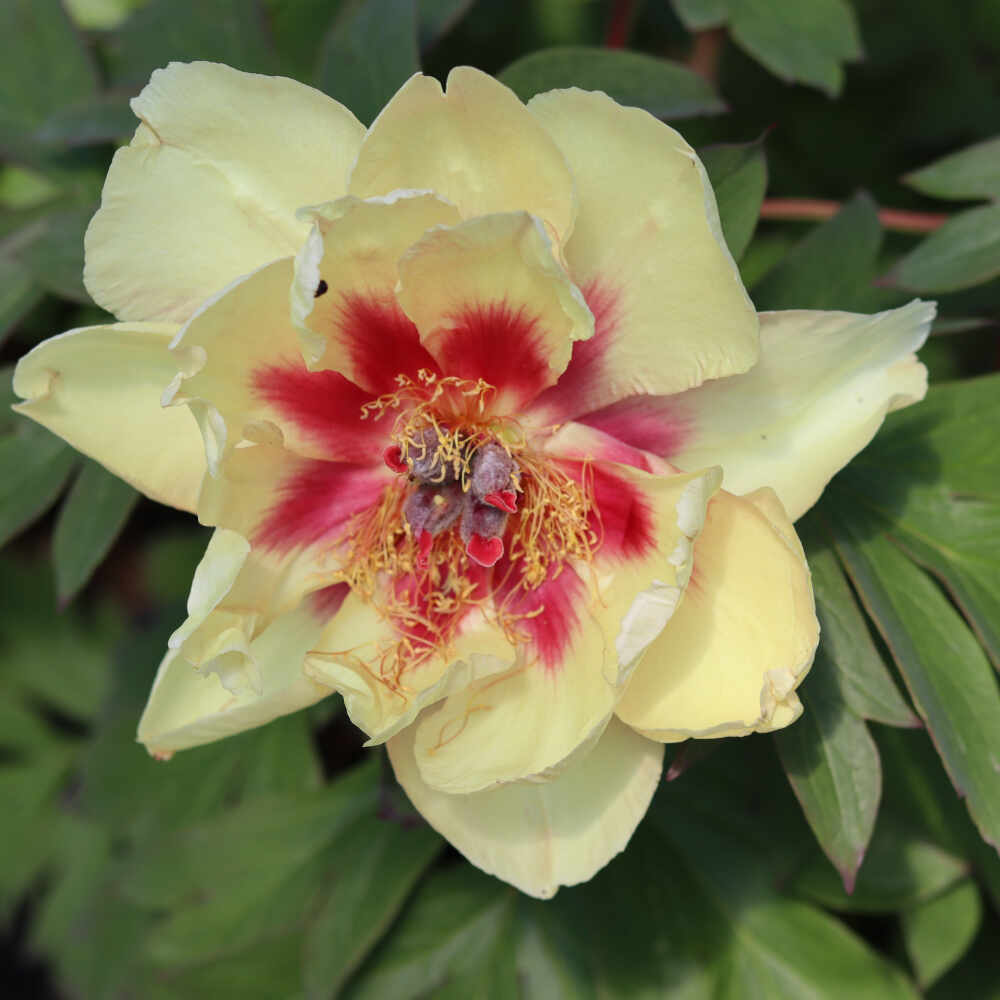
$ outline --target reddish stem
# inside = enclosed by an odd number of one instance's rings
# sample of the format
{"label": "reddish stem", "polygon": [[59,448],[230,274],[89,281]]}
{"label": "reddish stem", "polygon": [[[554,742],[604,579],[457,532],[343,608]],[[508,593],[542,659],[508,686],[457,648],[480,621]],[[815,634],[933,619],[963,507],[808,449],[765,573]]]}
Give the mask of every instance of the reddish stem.
{"label": "reddish stem", "polygon": [[688,68],[713,84],[718,82],[719,66],[723,46],[725,39],[725,28],[717,27],[696,32],[693,37],[693,45],[687,60]]}
{"label": "reddish stem", "polygon": [[631,26],[634,6],[634,0],[614,0],[604,40],[605,47],[612,49],[621,49],[625,48]]}
{"label": "reddish stem", "polygon": [[[842,204],[834,200],[801,198],[769,198],[762,203],[760,217],[764,219],[798,221],[820,221],[830,219],[840,211]],[[941,227],[949,218],[948,214],[919,212],[895,209],[880,209],[877,215],[883,228],[900,232],[929,233]]]}

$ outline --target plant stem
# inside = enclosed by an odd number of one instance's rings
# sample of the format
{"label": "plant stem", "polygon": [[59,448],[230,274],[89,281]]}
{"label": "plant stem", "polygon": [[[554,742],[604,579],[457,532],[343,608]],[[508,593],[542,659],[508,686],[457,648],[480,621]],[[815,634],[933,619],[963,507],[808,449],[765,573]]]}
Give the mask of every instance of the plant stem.
{"label": "plant stem", "polygon": [[[768,198],[762,203],[760,217],[764,219],[796,221],[816,221],[827,220],[839,212],[842,206],[840,202],[822,199],[796,198]],[[941,227],[950,217],[945,213],[931,213],[887,208],[878,210],[878,217],[883,228],[900,232],[919,233],[930,233]]]}

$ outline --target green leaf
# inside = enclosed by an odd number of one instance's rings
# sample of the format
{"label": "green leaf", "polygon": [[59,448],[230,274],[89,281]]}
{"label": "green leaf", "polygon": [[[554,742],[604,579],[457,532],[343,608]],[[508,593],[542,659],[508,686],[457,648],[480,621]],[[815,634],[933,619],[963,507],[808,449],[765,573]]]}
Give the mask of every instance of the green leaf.
{"label": "green leaf", "polygon": [[996,918],[986,922],[978,936],[972,949],[963,960],[934,985],[926,994],[928,1000],[955,1000],[961,998],[980,1000],[1000,1000],[1000,954],[996,946],[1000,930]]}
{"label": "green leaf", "polygon": [[876,262],[882,240],[876,205],[867,194],[862,193],[849,200],[834,218],[815,228],[776,266],[754,285],[754,301],[760,310],[804,308],[815,309],[863,309],[867,293],[876,273]]}
{"label": "green leaf", "polygon": [[902,913],[902,927],[904,942],[921,987],[926,989],[952,967],[970,948],[977,934],[982,918],[982,907],[979,891],[972,879],[964,879],[935,898]]}
{"label": "green leaf", "polygon": [[756,227],[767,184],[767,167],[762,142],[709,146],[699,150],[699,155],[707,171],[714,190],[724,234],[731,253],[736,260],[742,258]]}
{"label": "green leaf", "polygon": [[417,880],[440,850],[443,841],[423,824],[409,828],[372,816],[356,824],[336,840],[334,870],[323,890],[324,900],[305,937],[304,978],[308,995],[319,998],[335,994],[385,932],[402,907]]}
{"label": "green leaf", "polygon": [[320,791],[308,795],[256,797],[204,823],[146,840],[140,853],[133,859],[123,885],[128,898],[143,906],[171,908],[192,899],[204,899],[239,890],[247,881],[277,885],[317,854],[330,840],[373,808],[376,796],[377,764],[373,759]]}
{"label": "green leaf", "polygon": [[19,432],[0,437],[0,547],[47,510],[62,490],[78,459],[77,454],[60,439],[34,424],[29,427],[27,421],[20,421],[24,426]]}
{"label": "green leaf", "polygon": [[17,325],[41,300],[43,293],[33,277],[31,270],[11,254],[0,252],[0,345],[13,332]]}
{"label": "green leaf", "polygon": [[[254,947],[200,966],[178,970],[154,966],[135,976],[130,988],[133,993],[139,992],[144,1000],[219,1000],[236,997],[242,1000],[298,1000],[302,997],[301,970],[301,933],[297,930],[260,942]],[[135,991],[135,983],[142,983],[142,991]]]}
{"label": "green leaf", "polygon": [[117,141],[131,136],[136,128],[137,120],[130,108],[126,97],[114,94],[107,94],[84,101],[80,101],[58,108],[40,125],[35,134],[35,138],[41,145],[57,148],[71,148]]}
{"label": "green leaf", "polygon": [[314,82],[318,54],[325,35],[345,5],[346,0],[265,0],[266,14],[283,73],[307,83]]}
{"label": "green leaf", "polygon": [[265,28],[266,21],[261,0],[214,0],[210,5],[196,0],[153,0],[140,8],[109,38],[106,50],[113,81],[123,89],[136,89],[144,85],[153,71],[173,60],[189,61],[202,60],[221,62],[243,71],[273,73],[277,67],[277,60]]}
{"label": "green leaf", "polygon": [[893,518],[893,536],[908,554],[940,579],[973,627],[995,665],[1000,667],[1000,502],[975,500],[955,495],[944,485],[910,491],[903,507]]}
{"label": "green leaf", "polygon": [[317,85],[327,93],[347,106],[363,123],[370,124],[399,87],[420,68],[417,46],[416,0],[348,0],[320,50]]}
{"label": "green leaf", "polygon": [[81,303],[90,303],[91,299],[83,284],[84,246],[84,234],[94,211],[94,205],[85,207],[51,212],[44,217],[35,236],[17,251],[17,256],[41,287],[59,296]]}
{"label": "green leaf", "polygon": [[865,606],[877,624],[898,665],[919,714],[924,719],[956,790],[962,795],[984,839],[995,846],[1000,842],[1000,699],[995,676],[983,651],[962,619],[933,582],[884,536],[871,536],[871,529],[858,516],[848,520],[836,511],[837,546]]}
{"label": "green leaf", "polygon": [[839,94],[843,84],[842,63],[860,58],[862,52],[859,32],[852,7],[843,0],[811,0],[807,4],[794,0],[673,0],[673,4],[685,26],[693,32],[718,27],[728,22],[733,39],[752,56],[778,77],[791,82],[800,82],[819,88],[833,98]]}
{"label": "green leaf", "polygon": [[474,0],[418,0],[419,26],[419,40],[422,51],[432,46],[455,26],[473,5]]}
{"label": "green leaf", "polygon": [[993,200],[1000,199],[1000,136],[976,144],[938,160],[928,166],[905,175],[904,181],[910,186],[926,194],[945,199],[956,199],[960,200],[982,198]]}
{"label": "green leaf", "polygon": [[967,875],[969,866],[961,859],[920,837],[881,814],[852,892],[848,893],[824,859],[818,853],[795,876],[789,885],[793,892],[827,907],[850,912],[890,912],[908,909],[942,892]]}
{"label": "green leaf", "polygon": [[950,219],[898,262],[888,276],[888,280],[907,289],[925,292],[949,292],[971,287],[986,282],[1000,274],[1000,203],[966,211]]}
{"label": "green leaf", "polygon": [[885,776],[882,815],[893,817],[893,822],[904,825],[952,853],[967,858],[993,898],[995,906],[1000,907],[1000,855],[981,839],[966,810],[955,795],[940,761],[925,731],[879,730],[878,741]]}
{"label": "green leaf", "polygon": [[71,489],[58,517],[53,538],[53,555],[59,601],[65,603],[72,599],[89,578],[108,552],[140,496],[136,490],[94,462],[87,461]]}
{"label": "green leaf", "polygon": [[836,556],[823,539],[815,515],[808,515],[795,527],[806,548],[821,629],[821,654],[835,668],[829,678],[835,683],[841,697],[858,717],[896,726],[913,727],[921,724],[904,700],[871,637],[865,618],[852,593]]}
{"label": "green leaf", "polygon": [[508,979],[514,974],[512,933],[517,909],[517,895],[510,888],[463,863],[429,877],[402,914],[396,927],[363,967],[358,978],[343,992],[351,1000],[381,1000],[384,996],[402,1000],[429,995],[462,997],[460,990],[467,982],[471,991],[463,995],[489,997],[503,995],[501,976]]}
{"label": "green leaf", "polygon": [[0,147],[24,155],[32,155],[31,133],[54,112],[63,106],[96,93],[97,77],[86,50],[58,0],[6,0],[0,7],[0,36],[5,39],[4,57],[0,64]]}
{"label": "green leaf", "polygon": [[688,30],[693,32],[721,26],[725,23],[729,15],[731,4],[730,0],[671,0],[674,8],[682,22]]}
{"label": "green leaf", "polygon": [[790,782],[820,845],[842,877],[846,891],[851,892],[873,830],[881,793],[881,773],[878,752],[864,722],[850,711],[841,696],[835,676],[835,668],[821,646],[809,675],[798,691],[804,706],[803,716],[795,725],[775,734],[778,751]]}
{"label": "green leaf", "polygon": [[682,65],[634,52],[594,47],[552,47],[531,53],[512,63],[499,74],[499,79],[526,101],[540,92],[576,86],[586,90],[602,90],[621,104],[643,108],[658,117],[671,119],[723,112],[726,107],[705,79]]}
{"label": "green leaf", "polygon": [[778,77],[790,82],[801,82],[819,88],[831,97],[837,97],[843,86],[843,62],[858,59],[862,54],[859,32],[852,8],[843,0],[810,0],[809,4],[794,0],[729,0],[730,14],[729,25],[733,40]]}

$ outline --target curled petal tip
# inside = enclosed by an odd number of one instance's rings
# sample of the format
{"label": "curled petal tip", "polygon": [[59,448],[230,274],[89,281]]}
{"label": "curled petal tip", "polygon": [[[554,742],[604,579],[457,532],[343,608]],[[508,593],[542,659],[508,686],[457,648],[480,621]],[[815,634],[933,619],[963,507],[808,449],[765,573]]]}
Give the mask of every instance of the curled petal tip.
{"label": "curled petal tip", "polygon": [[500,490],[502,491],[492,492],[483,497],[483,502],[492,506],[510,513],[516,513],[517,509],[515,492],[511,490]]}
{"label": "curled petal tip", "polygon": [[397,474],[403,474],[409,471],[407,464],[403,459],[401,450],[398,445],[390,445],[383,450],[383,459],[387,467]]}
{"label": "curled petal tip", "polygon": [[484,567],[492,567],[502,557],[504,550],[504,543],[500,537],[487,538],[478,534],[473,534],[467,543],[466,550],[467,555],[480,565]]}

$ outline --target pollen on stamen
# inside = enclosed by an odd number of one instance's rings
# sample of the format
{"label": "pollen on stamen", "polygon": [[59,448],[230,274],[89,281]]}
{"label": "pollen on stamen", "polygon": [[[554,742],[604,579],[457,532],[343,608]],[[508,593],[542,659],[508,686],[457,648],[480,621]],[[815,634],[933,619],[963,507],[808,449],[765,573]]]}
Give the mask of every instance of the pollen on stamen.
{"label": "pollen on stamen", "polygon": [[[586,470],[576,479],[549,459],[533,453],[517,420],[493,415],[489,408],[496,389],[486,382],[439,376],[422,369],[416,379],[398,375],[396,390],[362,405],[362,418],[378,420],[392,413],[391,445],[382,453],[387,466],[410,476],[386,487],[378,504],[352,518],[338,544],[345,556],[338,577],[375,609],[394,631],[367,671],[394,692],[406,693],[405,673],[434,656],[446,659],[462,622],[475,608],[498,626],[515,646],[529,641],[522,621],[543,613],[544,607],[520,611],[518,597],[558,575],[568,562],[589,563],[600,546],[599,523]],[[417,496],[410,482],[416,478],[418,490],[453,491],[504,514],[494,532],[470,539],[463,521],[426,531],[415,509],[407,517],[408,505]],[[509,454],[508,482],[504,489],[482,486],[482,464],[477,465],[477,489],[492,489],[480,497],[472,490],[473,460],[480,449],[499,446]],[[443,494],[433,499],[445,503]]]}

